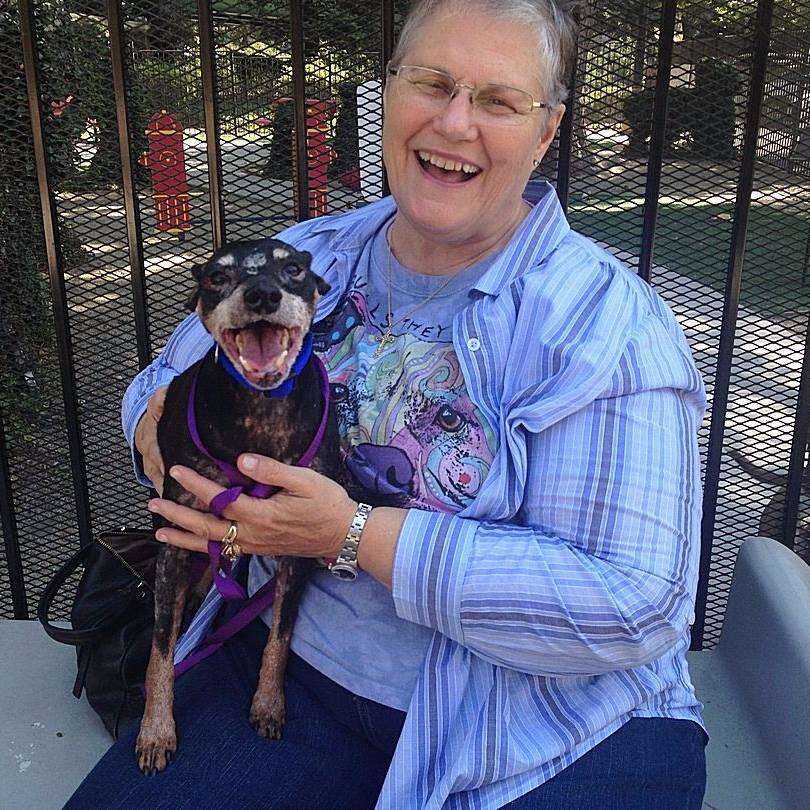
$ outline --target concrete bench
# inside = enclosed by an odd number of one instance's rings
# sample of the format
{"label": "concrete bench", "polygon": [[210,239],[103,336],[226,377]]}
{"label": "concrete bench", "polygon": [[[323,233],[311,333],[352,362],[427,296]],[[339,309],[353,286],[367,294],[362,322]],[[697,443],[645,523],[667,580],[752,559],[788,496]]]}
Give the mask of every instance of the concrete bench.
{"label": "concrete bench", "polygon": [[[708,783],[704,806],[708,810],[799,810],[810,806],[810,771],[807,748],[810,737],[810,567],[778,542],[756,537],[745,542],[738,557],[720,642],[715,650],[689,653],[689,665],[698,696],[705,703],[705,717],[711,738],[707,749]],[[2,810],[46,810],[60,808],[112,741],[85,700],[75,701],[70,694],[75,674],[75,650],[50,640],[35,621],[0,621],[0,781]]]}
{"label": "concrete bench", "polygon": [[38,621],[0,620],[0,806],[5,810],[50,810],[61,807],[111,743],[111,739],[100,720],[84,698],[76,701],[71,694],[76,672],[76,654],[74,648],[55,642],[47,636]]}
{"label": "concrete bench", "polygon": [[707,749],[708,776],[704,807],[713,810],[801,810],[810,807],[810,662],[810,566],[776,540],[753,537],[744,542],[738,554],[719,644],[714,650],[688,653],[689,667],[698,698],[705,704],[704,716],[710,737]]}

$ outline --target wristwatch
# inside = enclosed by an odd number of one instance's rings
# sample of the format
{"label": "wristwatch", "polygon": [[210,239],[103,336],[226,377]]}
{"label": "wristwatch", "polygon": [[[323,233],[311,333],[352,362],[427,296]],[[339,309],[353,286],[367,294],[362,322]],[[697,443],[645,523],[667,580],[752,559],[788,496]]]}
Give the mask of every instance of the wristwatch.
{"label": "wristwatch", "polygon": [[358,576],[357,553],[362,532],[372,508],[369,504],[359,503],[341,549],[336,559],[328,566],[331,573],[340,579],[347,581],[354,581]]}

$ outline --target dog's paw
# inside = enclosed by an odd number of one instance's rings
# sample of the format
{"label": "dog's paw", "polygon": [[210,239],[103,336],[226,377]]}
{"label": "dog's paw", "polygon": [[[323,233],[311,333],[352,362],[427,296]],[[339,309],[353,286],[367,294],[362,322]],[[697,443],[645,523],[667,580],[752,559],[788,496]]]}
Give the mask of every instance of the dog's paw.
{"label": "dog's paw", "polygon": [[170,728],[165,728],[159,731],[142,726],[137,739],[135,748],[138,759],[139,769],[146,775],[153,775],[165,769],[172,759],[177,746],[173,722]]}
{"label": "dog's paw", "polygon": [[270,703],[259,701],[254,697],[250,713],[250,720],[251,724],[258,734],[269,739],[281,739],[283,728],[286,721],[284,701],[274,701]]}

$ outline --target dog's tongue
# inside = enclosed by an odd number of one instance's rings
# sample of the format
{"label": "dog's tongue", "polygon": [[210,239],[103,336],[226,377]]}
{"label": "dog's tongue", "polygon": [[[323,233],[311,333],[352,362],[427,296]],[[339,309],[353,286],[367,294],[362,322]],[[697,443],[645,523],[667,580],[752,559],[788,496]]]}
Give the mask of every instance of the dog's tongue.
{"label": "dog's tongue", "polygon": [[282,355],[286,358],[286,347],[287,329],[264,324],[248,327],[241,330],[236,334],[236,341],[241,360],[247,371],[266,373],[272,370],[276,370],[278,363],[283,362]]}

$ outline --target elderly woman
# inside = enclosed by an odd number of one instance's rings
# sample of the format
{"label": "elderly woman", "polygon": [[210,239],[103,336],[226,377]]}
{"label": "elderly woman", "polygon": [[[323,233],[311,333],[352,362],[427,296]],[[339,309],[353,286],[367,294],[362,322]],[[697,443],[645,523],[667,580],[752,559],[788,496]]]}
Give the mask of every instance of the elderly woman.
{"label": "elderly woman", "polygon": [[[360,537],[357,580],[344,583],[324,570],[311,578],[299,609],[286,681],[287,726],[280,742],[258,738],[247,720],[267,626],[257,623],[177,681],[176,713],[180,745],[176,760],[156,778],[141,777],[132,751],[136,729],[110,749],[68,806],[394,808],[700,808],[705,780],[705,732],[685,661],[698,568],[700,495],[697,429],[705,409],[702,383],[682,333],[666,305],[633,273],[569,227],[551,186],[530,206],[521,194],[560,124],[574,33],[570,14],[555,0],[420,0],[409,15],[387,74],[383,145],[392,196],[354,212],[300,223],[279,236],[314,255],[313,268],[333,285],[319,305],[316,344],[330,374],[348,475],[373,507]],[[282,489],[266,502],[242,496],[226,511],[250,560],[251,591],[268,579],[265,555],[336,556],[359,505],[340,485],[314,472],[247,455],[239,463],[248,476]],[[210,349],[210,340],[194,315],[181,324],[160,356],[129,388],[122,419],[146,474],[158,487],[164,473],[154,437],[163,385]],[[230,522],[158,499],[150,506],[179,528],[159,532],[167,543],[198,551],[225,534]],[[182,467],[168,472],[205,503],[221,488]],[[179,647],[181,655],[199,640],[217,606],[209,597]]]}

